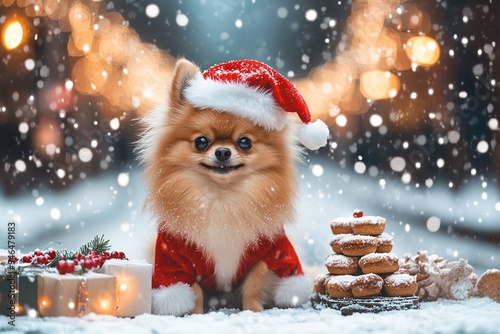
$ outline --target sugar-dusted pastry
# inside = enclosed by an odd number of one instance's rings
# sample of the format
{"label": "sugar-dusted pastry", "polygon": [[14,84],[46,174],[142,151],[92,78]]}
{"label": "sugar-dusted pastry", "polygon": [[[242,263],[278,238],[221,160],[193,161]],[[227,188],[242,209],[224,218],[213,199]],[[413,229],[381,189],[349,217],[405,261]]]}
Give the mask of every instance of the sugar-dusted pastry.
{"label": "sugar-dusted pastry", "polygon": [[362,256],[371,253],[375,252],[377,249],[377,240],[374,236],[354,235],[344,237],[339,240],[339,247],[342,254],[349,256]]}
{"label": "sugar-dusted pastry", "polygon": [[480,296],[484,297],[488,297],[500,303],[500,270],[496,269],[490,269],[481,275],[477,284],[477,289]]}
{"label": "sugar-dusted pastry", "polygon": [[412,275],[406,274],[395,273],[384,278],[384,284],[383,288],[385,292],[388,296],[395,297],[400,296],[398,297],[412,296],[417,294],[418,288],[416,277]]}
{"label": "sugar-dusted pastry", "polygon": [[330,273],[336,275],[346,275],[355,274],[358,269],[358,257],[350,257],[340,254],[331,254],[326,257],[325,261],[325,265]]}
{"label": "sugar-dusted pastry", "polygon": [[348,298],[353,297],[351,290],[351,283],[355,278],[355,276],[347,275],[341,275],[335,276],[335,275],[329,277],[325,282],[325,289],[328,295],[334,298]]}
{"label": "sugar-dusted pastry", "polygon": [[357,278],[353,279],[350,285],[351,291],[354,297],[360,298],[361,297],[366,297],[378,295],[381,291],[383,286],[383,279],[379,276],[375,274],[365,274],[355,277]]}
{"label": "sugar-dusted pastry", "polygon": [[385,232],[377,236],[377,248],[376,252],[379,253],[388,253],[392,251],[393,245],[393,236]]}
{"label": "sugar-dusted pastry", "polygon": [[352,236],[352,234],[337,234],[332,236],[330,240],[330,245],[332,249],[335,253],[340,254],[342,253],[340,246],[340,242],[343,238],[348,236]]}
{"label": "sugar-dusted pastry", "polygon": [[388,274],[396,272],[399,268],[398,263],[398,258],[395,254],[391,253],[372,253],[364,256],[360,258],[359,263],[359,267],[361,268],[362,272],[366,274],[370,273],[381,274]]}
{"label": "sugar-dusted pastry", "polygon": [[331,274],[320,274],[314,279],[313,292],[316,293],[325,294],[325,282],[330,275]]}

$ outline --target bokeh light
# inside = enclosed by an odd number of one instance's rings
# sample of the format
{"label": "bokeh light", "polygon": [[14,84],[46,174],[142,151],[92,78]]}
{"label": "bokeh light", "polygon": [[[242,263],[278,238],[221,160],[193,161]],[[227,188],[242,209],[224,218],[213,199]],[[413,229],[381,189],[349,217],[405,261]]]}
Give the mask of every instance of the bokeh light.
{"label": "bokeh light", "polygon": [[23,26],[19,20],[13,20],[6,24],[3,30],[2,35],[2,43],[6,50],[12,50],[18,47],[22,43],[24,36],[24,30]]}
{"label": "bokeh light", "polygon": [[415,63],[420,66],[429,66],[434,64],[438,61],[440,54],[440,48],[438,43],[433,38],[426,36],[416,36],[409,39],[406,44],[406,52],[411,61]]}
{"label": "bokeh light", "polygon": [[366,1],[356,0],[352,2],[351,11],[344,33],[343,41],[338,46],[336,56],[322,65],[312,70],[307,78],[299,80],[295,83],[313,112],[313,118],[319,117],[333,124],[338,123],[332,118],[337,116],[331,114],[332,104],[338,106],[342,114],[358,114],[366,112],[369,106],[368,101],[394,98],[398,94],[400,87],[399,78],[392,72],[410,70],[414,65],[429,66],[439,60],[439,46],[435,40],[426,36],[419,36],[431,32],[431,24],[429,16],[414,6],[398,0],[385,1],[381,0]]}
{"label": "bokeh light", "polygon": [[360,88],[361,92],[365,98],[369,99],[374,100],[386,99],[395,97],[399,91],[400,87],[400,81],[398,77],[392,73],[387,71],[374,70],[363,73],[360,79]]}

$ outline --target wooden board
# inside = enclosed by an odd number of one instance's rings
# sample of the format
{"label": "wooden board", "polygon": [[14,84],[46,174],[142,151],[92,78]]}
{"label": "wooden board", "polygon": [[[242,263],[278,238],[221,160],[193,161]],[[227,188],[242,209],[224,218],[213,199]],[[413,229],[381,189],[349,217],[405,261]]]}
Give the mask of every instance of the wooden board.
{"label": "wooden board", "polygon": [[315,309],[320,309],[326,307],[341,311],[341,315],[351,315],[354,313],[377,313],[385,311],[389,311],[411,309],[419,309],[419,301],[417,296],[405,297],[389,297],[381,296],[362,298],[347,298],[343,299],[333,298],[327,295],[321,294],[314,294],[311,300],[312,304]]}

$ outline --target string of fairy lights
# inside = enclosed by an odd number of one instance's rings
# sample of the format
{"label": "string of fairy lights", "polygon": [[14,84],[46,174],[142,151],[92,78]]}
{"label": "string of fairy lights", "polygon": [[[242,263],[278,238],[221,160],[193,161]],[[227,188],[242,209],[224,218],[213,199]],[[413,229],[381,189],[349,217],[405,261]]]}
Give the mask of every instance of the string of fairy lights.
{"label": "string of fairy lights", "polygon": [[[415,70],[419,66],[431,66],[438,61],[440,53],[439,44],[430,36],[431,24],[429,16],[414,6],[400,0],[355,0],[341,41],[337,48],[335,57],[321,66],[313,69],[307,77],[295,82],[309,105],[314,118],[320,117],[331,122],[341,115],[363,113],[368,109],[370,101],[394,98],[399,92],[401,86],[397,71]],[[112,110],[125,112],[136,111],[139,116],[144,114],[162,101],[175,59],[152,44],[144,43],[136,32],[119,13],[107,10],[104,1],[54,0],[0,0],[0,6],[8,7],[15,5],[24,9],[27,17],[37,17],[46,16],[58,22],[60,30],[70,32],[67,48],[68,55],[76,61],[71,71],[71,80],[64,86],[65,90],[75,90],[80,94],[102,96]],[[21,45],[26,35],[22,19],[14,18],[4,24],[1,43],[6,50],[12,50]]]}

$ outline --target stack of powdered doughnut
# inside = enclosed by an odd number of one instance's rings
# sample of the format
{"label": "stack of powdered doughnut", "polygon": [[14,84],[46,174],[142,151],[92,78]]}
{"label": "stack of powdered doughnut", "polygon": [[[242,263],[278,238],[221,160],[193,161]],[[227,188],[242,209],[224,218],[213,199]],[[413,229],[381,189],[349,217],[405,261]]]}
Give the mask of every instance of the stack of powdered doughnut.
{"label": "stack of powdered doughnut", "polygon": [[325,265],[330,273],[316,277],[314,289],[316,293],[327,294],[333,298],[359,298],[376,296],[381,294],[391,297],[403,297],[416,295],[418,287],[416,277],[404,269],[400,270],[397,256],[391,252],[393,245],[393,237],[384,231],[385,227],[385,219],[377,216],[363,216],[363,212],[356,210],[352,217],[335,218],[331,223],[331,228],[334,235],[330,243],[334,253],[326,256]]}

